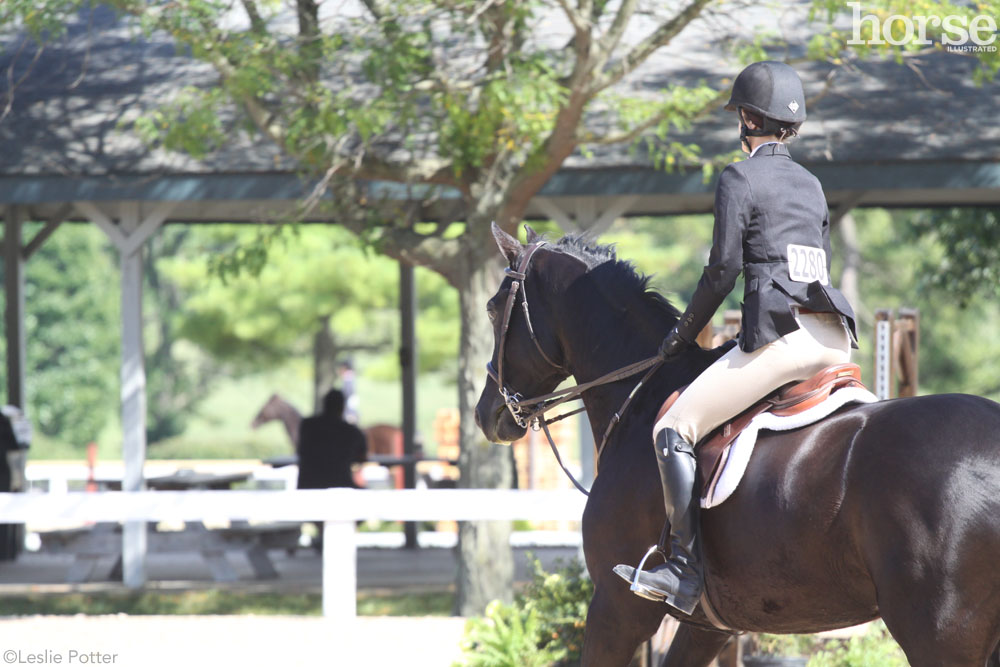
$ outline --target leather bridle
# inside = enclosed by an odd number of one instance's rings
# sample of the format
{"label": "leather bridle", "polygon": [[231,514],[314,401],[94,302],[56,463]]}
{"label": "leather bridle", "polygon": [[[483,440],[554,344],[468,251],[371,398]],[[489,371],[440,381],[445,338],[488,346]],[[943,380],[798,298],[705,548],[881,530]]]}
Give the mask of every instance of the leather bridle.
{"label": "leather bridle", "polygon": [[508,388],[503,381],[504,373],[504,362],[507,336],[513,311],[519,291],[522,296],[522,308],[530,337],[541,356],[549,365],[567,375],[569,371],[555,361],[545,352],[536,335],[532,324],[526,290],[523,289],[528,268],[535,252],[546,243],[540,242],[528,246],[516,270],[506,266],[505,274],[513,279],[511,283],[503,312],[497,356],[497,369],[490,360],[486,366],[488,374],[496,383],[506,406],[519,427],[525,428],[542,413],[535,411],[525,416],[521,405],[532,405],[536,402],[531,399],[524,400],[521,394]]}
{"label": "leather bridle", "polygon": [[519,427],[544,431],[560,466],[580,491],[588,494],[563,464],[548,427],[552,423],[584,411],[585,406],[546,420],[545,413],[555,407],[571,400],[581,399],[584,392],[593,387],[618,381],[635,375],[643,371],[647,371],[612,418],[597,449],[596,464],[612,431],[626,411],[634,396],[664,361],[659,355],[636,362],[591,381],[531,398],[524,398],[522,394],[504,384],[504,361],[507,336],[518,293],[521,294],[522,308],[530,337],[541,356],[550,366],[568,376],[571,372],[545,352],[533,328],[525,285],[531,261],[534,255],[547,242],[539,241],[526,247],[516,270],[506,266],[505,272],[512,280],[505,304],[501,322],[496,369],[491,361],[486,364],[487,373],[495,382],[508,410]]}

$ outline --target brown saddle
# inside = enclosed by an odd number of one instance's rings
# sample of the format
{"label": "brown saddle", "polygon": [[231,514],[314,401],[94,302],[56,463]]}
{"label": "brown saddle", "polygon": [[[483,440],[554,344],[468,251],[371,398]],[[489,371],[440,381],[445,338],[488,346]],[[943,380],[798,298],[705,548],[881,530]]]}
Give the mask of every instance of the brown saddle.
{"label": "brown saddle", "polygon": [[[710,433],[696,448],[699,469],[703,489],[707,488],[714,476],[726,449],[750,423],[757,415],[769,411],[782,417],[801,413],[822,402],[834,391],[849,387],[863,387],[860,368],[857,364],[847,363],[827,367],[808,380],[785,385]],[[682,387],[670,395],[659,410],[656,421],[662,417],[687,387]]]}

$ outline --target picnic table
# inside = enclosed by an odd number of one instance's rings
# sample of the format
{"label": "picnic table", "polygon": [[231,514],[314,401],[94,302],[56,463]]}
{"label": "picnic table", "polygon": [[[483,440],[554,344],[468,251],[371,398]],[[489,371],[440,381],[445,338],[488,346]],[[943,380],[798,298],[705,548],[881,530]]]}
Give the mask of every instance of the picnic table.
{"label": "picnic table", "polygon": [[[216,581],[223,582],[236,581],[239,577],[226,556],[226,551],[243,551],[258,579],[273,579],[279,576],[267,552],[271,549],[298,549],[301,525],[295,522],[255,525],[242,521],[231,522],[228,528],[209,529],[200,521],[185,522],[183,530],[160,530],[152,523],[147,535],[149,553],[200,553]],[[113,523],[101,523],[92,527],[41,533],[43,550],[53,553],[72,553],[75,557],[66,578],[68,583],[81,583],[93,579],[99,558],[106,556],[115,556],[114,564],[108,576],[112,580],[121,576],[121,525]],[[181,469],[171,474],[148,478],[144,481],[148,489],[165,491],[202,490],[224,490],[251,478],[251,472],[218,474]]]}
{"label": "picnic table", "polygon": [[[455,466],[459,465],[457,459],[451,459],[447,458],[406,455],[401,456],[377,454],[367,454],[367,462],[374,463],[388,467],[410,464],[417,464],[422,462],[439,463],[444,463]],[[298,456],[293,454],[273,457],[263,460],[262,462],[275,468],[298,464]]]}
{"label": "picnic table", "polygon": [[147,488],[155,490],[223,490],[230,489],[234,485],[248,480],[252,476],[252,472],[246,472],[223,474],[219,474],[200,472],[190,469],[181,469],[172,474],[145,479]]}
{"label": "picnic table", "polygon": [[[299,547],[301,524],[297,522],[281,522],[253,525],[242,523],[232,525],[228,528],[208,529],[200,522],[187,522],[183,530],[160,530],[153,524],[147,534],[147,553],[200,553],[216,582],[232,582],[238,579],[238,574],[226,557],[226,551],[244,552],[257,580],[277,579],[279,575],[268,553],[269,549],[281,549],[291,552]],[[119,581],[121,574],[121,525],[116,523],[98,523],[93,527],[40,532],[43,553],[73,553],[74,559],[66,575],[66,583],[81,583],[102,578]],[[103,578],[96,571],[100,558],[114,556],[113,565]]]}

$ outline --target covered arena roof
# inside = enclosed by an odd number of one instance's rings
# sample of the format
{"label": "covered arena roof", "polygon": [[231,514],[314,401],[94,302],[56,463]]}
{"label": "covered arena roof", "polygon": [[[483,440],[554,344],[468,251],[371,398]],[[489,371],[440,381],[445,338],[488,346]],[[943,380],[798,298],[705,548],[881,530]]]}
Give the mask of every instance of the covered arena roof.
{"label": "covered arena roof", "polygon": [[[146,147],[127,127],[134,119],[175,96],[184,86],[211,86],[217,80],[213,68],[178,52],[169,36],[158,32],[147,38],[130,22],[118,20],[110,10],[100,7],[69,25],[67,33],[32,62],[34,47],[18,35],[1,36],[0,72],[10,68],[14,79],[0,79],[0,101],[12,103],[0,126],[0,204],[24,204],[42,218],[66,202],[175,202],[169,221],[257,221],[273,216],[278,209],[302,195],[303,184],[294,164],[269,141],[238,132],[236,141],[202,159]],[[906,65],[871,62],[837,70],[831,88],[811,107],[801,137],[791,145],[793,155],[818,175],[833,206],[842,203],[896,206],[1000,203],[1000,127],[994,121],[1000,102],[1000,86],[976,87],[972,80],[975,58],[938,52],[912,59]],[[622,214],[663,214],[710,211],[713,187],[697,173],[667,173],[652,167],[645,151],[616,146],[602,148],[592,155],[575,154],[539,194],[550,206],[532,205],[530,217],[546,217],[553,204],[565,210],[606,207],[602,201],[630,196]],[[725,30],[747,29],[707,21],[692,27],[627,80],[628,94],[654,96],[668,84],[704,80],[723,86],[736,68],[720,51]],[[700,143],[705,155],[724,153],[736,146],[733,116],[719,109],[681,140]],[[832,69],[825,64],[798,65],[810,97],[820,93]],[[800,53],[810,29],[802,21],[786,38]],[[21,82],[11,92],[11,80]]]}

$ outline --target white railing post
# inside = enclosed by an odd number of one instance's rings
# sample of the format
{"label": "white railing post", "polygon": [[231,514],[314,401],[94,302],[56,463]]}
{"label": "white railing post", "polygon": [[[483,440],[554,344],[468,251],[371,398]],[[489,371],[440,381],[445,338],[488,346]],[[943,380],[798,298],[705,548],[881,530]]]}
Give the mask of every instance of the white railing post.
{"label": "white railing post", "polygon": [[876,313],[875,334],[875,394],[881,400],[891,399],[893,378],[892,351],[893,315],[891,310],[878,310]]}
{"label": "white railing post", "polygon": [[341,622],[354,620],[357,614],[356,599],[357,592],[356,549],[355,525],[353,521],[325,521],[323,525],[322,586],[322,605],[324,617]]}

